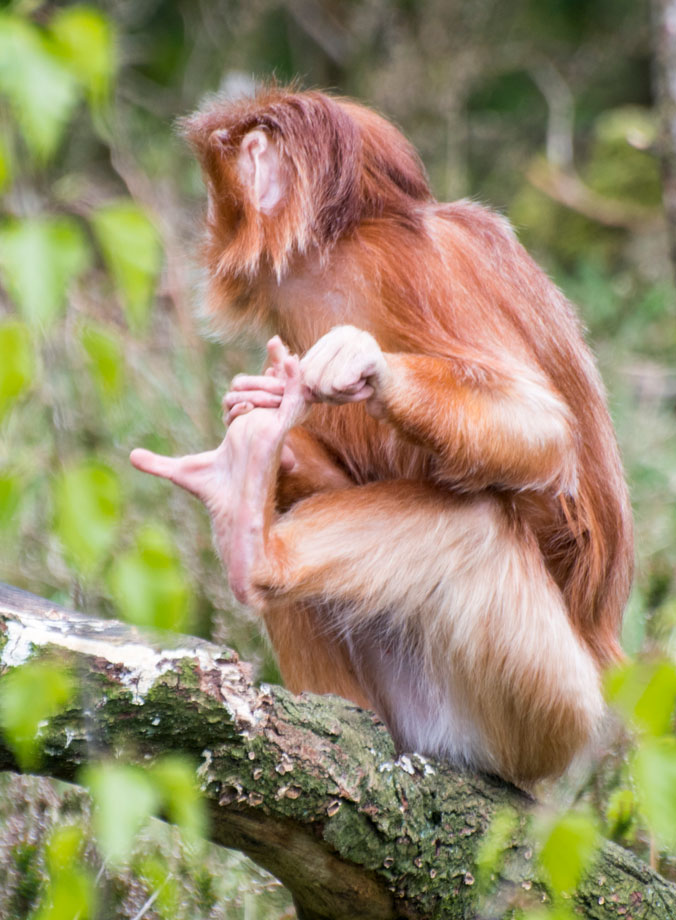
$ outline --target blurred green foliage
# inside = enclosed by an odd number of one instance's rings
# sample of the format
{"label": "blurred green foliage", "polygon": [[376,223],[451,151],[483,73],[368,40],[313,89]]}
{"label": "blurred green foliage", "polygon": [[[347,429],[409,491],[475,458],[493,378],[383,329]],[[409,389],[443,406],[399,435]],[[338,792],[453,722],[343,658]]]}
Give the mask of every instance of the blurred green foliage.
{"label": "blurred green foliage", "polygon": [[184,838],[194,845],[199,843],[206,828],[206,819],[203,802],[196,785],[194,764],[179,755],[168,755],[156,761],[149,770],[116,762],[104,762],[86,767],[82,779],[91,794],[94,807],[94,826],[99,847],[104,858],[112,864],[119,864],[130,857],[136,834],[152,815],[163,814],[183,832]]}
{"label": "blurred green foliage", "polygon": [[39,908],[35,915],[35,920],[64,920],[71,917],[77,917],[81,920],[91,920],[95,916],[96,902],[96,890],[93,876],[84,866],[82,861],[85,839],[82,829],[77,825],[69,824],[54,829],[46,846],[46,867],[49,880]]}
{"label": "blurred green foliage", "polygon": [[[477,196],[510,215],[522,239],[579,306],[607,383],[636,509],[638,574],[623,633],[624,648],[637,658],[608,677],[608,695],[633,731],[633,741],[618,745],[581,794],[578,810],[549,813],[537,827],[540,870],[558,898],[573,885],[596,848],[599,829],[644,855],[660,846],[663,872],[674,873],[676,812],[673,723],[676,676],[676,313],[661,216],[647,4],[626,0],[474,0],[361,0],[296,4],[272,0],[195,4],[182,0],[87,4],[14,0],[0,11],[0,579],[99,615],[113,614],[143,625],[190,629],[233,645],[271,681],[278,675],[254,625],[238,614],[227,591],[202,508],[187,496],[129,468],[127,452],[137,444],[174,454],[216,444],[222,432],[218,400],[232,374],[259,366],[260,354],[241,343],[218,345],[198,336],[191,314],[200,290],[195,237],[204,198],[199,171],[173,132],[172,122],[214,90],[232,94],[252,88],[254,75],[335,88],[375,105],[399,123],[421,151],[438,198]],[[135,873],[125,907],[107,891],[111,916],[132,916],[150,896],[159,916],[219,916],[218,900],[230,899],[228,917],[274,917],[286,910],[244,862],[229,863],[227,881],[191,867],[191,913],[179,913],[183,854],[172,862],[172,843],[134,855],[129,847],[135,829],[160,808],[182,826],[189,840],[201,830],[203,820],[186,765],[168,760],[149,773],[109,763],[91,770],[100,850]],[[83,865],[93,862],[79,826],[68,825],[36,844],[17,841],[17,869],[7,890],[17,917],[103,916],[97,885]],[[68,704],[73,679],[47,662],[8,674],[0,698],[1,723],[22,764],[36,763],[38,720]],[[486,837],[479,866],[483,885],[508,851],[514,816],[505,813]],[[569,917],[561,898],[540,916]]]}
{"label": "blurred green foliage", "polygon": [[39,737],[40,723],[64,710],[75,693],[75,683],[68,671],[57,664],[47,661],[36,661],[14,669],[5,674],[0,681],[0,725],[4,737],[12,749],[20,766],[26,771],[39,765],[41,752]]}

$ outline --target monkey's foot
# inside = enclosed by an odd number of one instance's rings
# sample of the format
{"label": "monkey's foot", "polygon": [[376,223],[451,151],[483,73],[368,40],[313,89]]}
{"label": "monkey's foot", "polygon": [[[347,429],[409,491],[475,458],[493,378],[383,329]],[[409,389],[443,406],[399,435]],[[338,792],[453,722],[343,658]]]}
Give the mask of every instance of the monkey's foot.
{"label": "monkey's foot", "polygon": [[232,589],[239,600],[249,602],[253,596],[252,573],[255,566],[265,556],[264,529],[266,505],[276,475],[279,455],[285,436],[305,411],[306,405],[302,390],[298,358],[286,356],[279,368],[284,375],[284,393],[278,409],[257,408],[235,419],[220,446],[215,450],[179,458],[164,457],[142,449],[135,449],[129,458],[138,469],[170,480],[198,497],[209,511],[219,552],[227,568]]}

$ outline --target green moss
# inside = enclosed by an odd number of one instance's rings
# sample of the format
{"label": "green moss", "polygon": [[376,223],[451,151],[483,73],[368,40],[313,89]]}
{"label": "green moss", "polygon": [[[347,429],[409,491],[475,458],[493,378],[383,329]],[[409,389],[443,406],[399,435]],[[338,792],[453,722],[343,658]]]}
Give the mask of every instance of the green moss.
{"label": "green moss", "polygon": [[35,845],[27,843],[19,843],[12,848],[11,855],[17,875],[17,884],[8,905],[9,915],[13,920],[22,920],[29,915],[36,906],[44,880],[38,849]]}

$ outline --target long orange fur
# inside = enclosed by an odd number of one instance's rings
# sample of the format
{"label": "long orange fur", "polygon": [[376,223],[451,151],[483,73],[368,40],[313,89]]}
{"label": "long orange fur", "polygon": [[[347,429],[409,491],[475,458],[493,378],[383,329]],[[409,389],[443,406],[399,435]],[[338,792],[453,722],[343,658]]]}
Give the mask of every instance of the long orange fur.
{"label": "long orange fur", "polygon": [[[207,311],[224,333],[279,334],[290,349],[302,355],[335,325],[350,324],[372,333],[385,354],[389,372],[376,418],[361,404],[314,406],[302,428],[288,434],[297,462],[291,474],[280,471],[268,569],[260,574],[261,606],[283,675],[291,689],[336,692],[379,709],[401,746],[413,744],[524,783],[560,771],[589,740],[601,715],[598,670],[619,656],[618,633],[632,575],[632,528],[626,487],[601,382],[573,308],[522,248],[505,219],[471,201],[435,202],[416,151],[389,122],[355,102],[315,92],[292,92],[273,87],[238,103],[216,101],[184,122],[184,130],[203,166],[211,198],[204,255],[209,277]],[[235,166],[240,144],[253,129],[274,139],[284,180],[285,197],[270,214],[257,209]],[[449,731],[461,739],[447,745],[432,726],[421,736],[411,723],[432,719],[447,706]]]}

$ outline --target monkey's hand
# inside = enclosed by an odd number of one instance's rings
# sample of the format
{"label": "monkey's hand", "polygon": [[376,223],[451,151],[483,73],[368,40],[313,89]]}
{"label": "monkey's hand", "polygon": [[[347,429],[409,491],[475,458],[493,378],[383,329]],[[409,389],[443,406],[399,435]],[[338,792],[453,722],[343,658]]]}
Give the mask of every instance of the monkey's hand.
{"label": "monkey's hand", "polygon": [[284,361],[291,355],[279,336],[275,336],[267,342],[268,367],[264,375],[253,375],[239,374],[231,381],[231,388],[224,397],[222,403],[225,424],[229,426],[237,417],[250,411],[254,408],[278,408],[281,403],[285,385]]}
{"label": "monkey's hand", "polygon": [[338,404],[369,400],[369,409],[377,414],[380,391],[389,373],[387,362],[377,342],[369,333],[349,325],[335,327],[316,342],[301,361],[301,369],[308,400]]}
{"label": "monkey's hand", "polygon": [[[267,342],[268,367],[264,375],[236,375],[231,384],[231,388],[224,397],[222,403],[225,424],[229,427],[236,418],[249,412],[255,408],[278,408],[281,404],[287,382],[286,361],[291,357],[289,351],[277,335]],[[285,444],[282,449],[280,457],[280,464],[283,470],[290,470],[295,466],[296,458],[290,447]]]}

